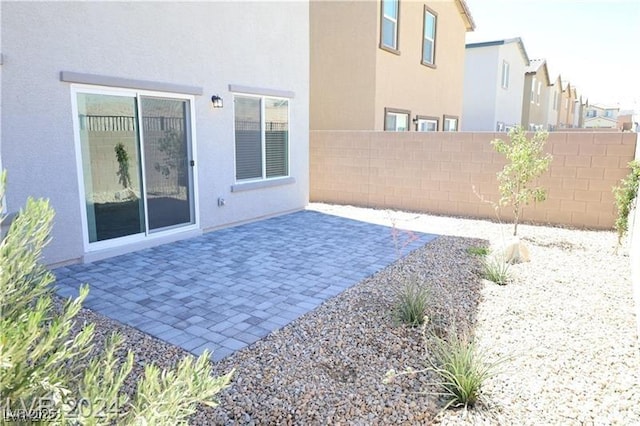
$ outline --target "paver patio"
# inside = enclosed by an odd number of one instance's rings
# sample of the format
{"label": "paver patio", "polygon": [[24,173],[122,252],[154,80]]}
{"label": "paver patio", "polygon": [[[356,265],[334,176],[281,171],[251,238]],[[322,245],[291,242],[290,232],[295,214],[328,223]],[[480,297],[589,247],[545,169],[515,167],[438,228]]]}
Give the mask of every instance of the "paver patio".
{"label": "paver patio", "polygon": [[[85,302],[86,307],[199,355],[206,349],[213,350],[213,359],[218,360],[262,338],[315,308],[325,301],[395,261],[397,256],[391,228],[310,211],[301,211],[295,213],[208,233],[198,237],[163,245],[89,264],[79,264],[56,269],[58,294],[65,297],[76,296],[81,283],[89,283],[91,290]],[[437,236],[430,234],[415,234],[418,238],[403,248],[403,255],[427,243]],[[398,239],[402,243],[408,240],[402,233]]]}

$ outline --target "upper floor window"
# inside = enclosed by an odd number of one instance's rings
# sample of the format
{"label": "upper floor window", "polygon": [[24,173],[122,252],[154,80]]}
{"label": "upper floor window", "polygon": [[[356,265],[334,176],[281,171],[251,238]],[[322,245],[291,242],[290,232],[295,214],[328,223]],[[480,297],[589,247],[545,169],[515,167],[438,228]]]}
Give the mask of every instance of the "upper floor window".
{"label": "upper floor window", "polygon": [[557,110],[558,102],[558,92],[554,92],[553,103],[553,110]]}
{"label": "upper floor window", "polygon": [[502,68],[501,87],[505,89],[509,88],[509,69],[510,67],[508,62],[504,61],[503,60]]}
{"label": "upper floor window", "polygon": [[385,108],[385,123],[384,130],[389,131],[409,131],[409,124],[410,112],[405,110],[393,109],[389,108]]}
{"label": "upper floor window", "polygon": [[288,99],[275,98],[263,96],[243,95],[235,95],[234,100],[235,130],[235,147],[236,181],[265,179],[289,176],[289,103]]}
{"label": "upper floor window", "polygon": [[604,116],[607,117],[612,117],[612,115],[613,115],[611,110],[605,110],[605,112]]}
{"label": "upper floor window", "polygon": [[422,63],[431,66],[435,65],[435,51],[436,29],[436,25],[437,17],[436,13],[432,11],[425,6],[424,9],[424,20],[423,27],[424,25],[423,44]]}
{"label": "upper floor window", "polygon": [[382,0],[381,5],[381,34],[380,47],[394,51],[398,51],[398,34],[399,0]]}
{"label": "upper floor window", "polygon": [[536,97],[536,101],[537,105],[540,105],[541,87],[541,82],[538,82],[537,89]]}
{"label": "upper floor window", "polygon": [[454,116],[452,116],[444,115],[443,126],[443,131],[447,132],[458,131],[458,117]]}

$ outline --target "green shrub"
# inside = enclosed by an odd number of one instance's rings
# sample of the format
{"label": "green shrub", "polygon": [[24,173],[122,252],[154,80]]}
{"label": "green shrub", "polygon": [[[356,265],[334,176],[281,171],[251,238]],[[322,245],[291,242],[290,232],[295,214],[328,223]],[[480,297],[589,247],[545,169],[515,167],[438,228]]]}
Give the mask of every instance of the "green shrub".
{"label": "green shrub", "polygon": [[618,234],[618,244],[621,244],[622,239],[628,231],[628,217],[632,208],[634,201],[637,197],[640,180],[640,162],[636,161],[633,161],[628,164],[631,170],[626,179],[621,180],[621,184],[613,188],[618,215],[615,224],[615,228]]}
{"label": "green shrub", "polygon": [[506,285],[510,279],[510,266],[501,256],[491,256],[484,259],[482,263],[483,267],[483,277],[488,280],[500,285]]}
{"label": "green shrub", "polygon": [[505,142],[500,139],[496,139],[491,142],[497,152],[504,155],[507,163],[497,176],[499,183],[499,189],[501,196],[499,204],[503,206],[511,206],[514,217],[514,236],[517,235],[517,229],[523,207],[533,201],[543,201],[546,197],[546,191],[540,187],[531,187],[531,183],[548,169],[552,159],[551,154],[543,154],[543,149],[548,136],[548,132],[538,131],[530,140],[526,136],[526,132],[518,126],[508,132],[510,142]]}
{"label": "green shrub", "polygon": [[488,255],[489,253],[489,248],[484,246],[473,246],[467,248],[467,253],[471,255],[484,257]]}
{"label": "green shrub", "polygon": [[396,313],[398,320],[413,327],[418,326],[423,324],[429,300],[429,293],[427,289],[420,286],[416,279],[413,279],[403,285],[398,292],[398,300],[396,309]]}
{"label": "green shrub", "polygon": [[[88,286],[82,286],[79,297],[67,300],[61,310],[54,307],[52,286],[55,279],[52,273],[39,263],[43,247],[48,243],[54,213],[47,201],[29,198],[24,209],[17,216],[0,245],[0,400],[6,413],[9,409],[28,407],[33,415],[46,414],[49,421],[55,419],[57,423],[104,424],[174,424],[183,422],[195,411],[196,403],[215,404],[214,396],[229,384],[232,373],[214,378],[207,351],[194,364],[192,357],[184,358],[176,370],[160,372],[158,368],[150,365],[146,367],[133,401],[129,402],[122,387],[133,366],[133,353],[129,352],[123,360],[114,355],[123,339],[116,335],[108,339],[100,355],[92,355],[94,330],[94,324],[86,324],[78,334],[72,335],[74,319],[89,291]],[[3,199],[5,175],[3,172],[0,184],[0,199]]]}

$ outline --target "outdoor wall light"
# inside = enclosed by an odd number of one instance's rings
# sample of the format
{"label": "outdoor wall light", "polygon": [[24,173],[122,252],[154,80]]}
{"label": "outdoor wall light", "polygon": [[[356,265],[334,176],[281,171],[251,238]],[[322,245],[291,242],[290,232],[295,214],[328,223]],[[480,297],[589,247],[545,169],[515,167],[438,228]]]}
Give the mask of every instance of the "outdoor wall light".
{"label": "outdoor wall light", "polygon": [[213,108],[223,108],[223,99],[220,97],[216,95],[213,95],[211,98]]}

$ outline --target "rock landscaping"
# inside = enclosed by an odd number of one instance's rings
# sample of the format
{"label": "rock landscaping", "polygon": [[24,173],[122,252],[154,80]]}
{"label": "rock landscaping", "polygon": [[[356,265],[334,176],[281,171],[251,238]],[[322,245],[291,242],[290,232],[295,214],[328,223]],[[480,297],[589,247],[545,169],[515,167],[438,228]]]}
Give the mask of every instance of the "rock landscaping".
{"label": "rock landscaping", "polygon": [[[376,274],[368,278],[267,337],[213,365],[218,375],[236,369],[231,387],[219,394],[219,407],[199,407],[192,424],[556,424],[632,424],[640,420],[640,357],[631,286],[629,259],[622,250],[615,254],[616,236],[613,232],[580,231],[547,227],[520,225],[519,234],[530,250],[530,262],[511,265],[511,281],[504,287],[481,281],[481,256],[468,248],[487,245],[502,247],[510,227],[491,222],[325,205],[311,205],[314,210],[389,225],[390,214],[399,228],[443,235]],[[483,389],[485,403],[473,409],[440,411],[444,401],[428,393],[433,377],[428,374],[411,374],[383,383],[387,370],[421,369],[426,364],[421,330],[401,324],[394,313],[399,285],[413,279],[430,290],[429,316],[442,328],[474,329],[478,344],[491,359],[508,357],[497,375],[489,379]],[[174,366],[187,352],[85,309],[79,320],[97,323],[98,343],[114,330],[126,336],[125,347],[136,351],[136,366],[128,382],[130,390],[145,364],[154,362],[163,367]]]}

